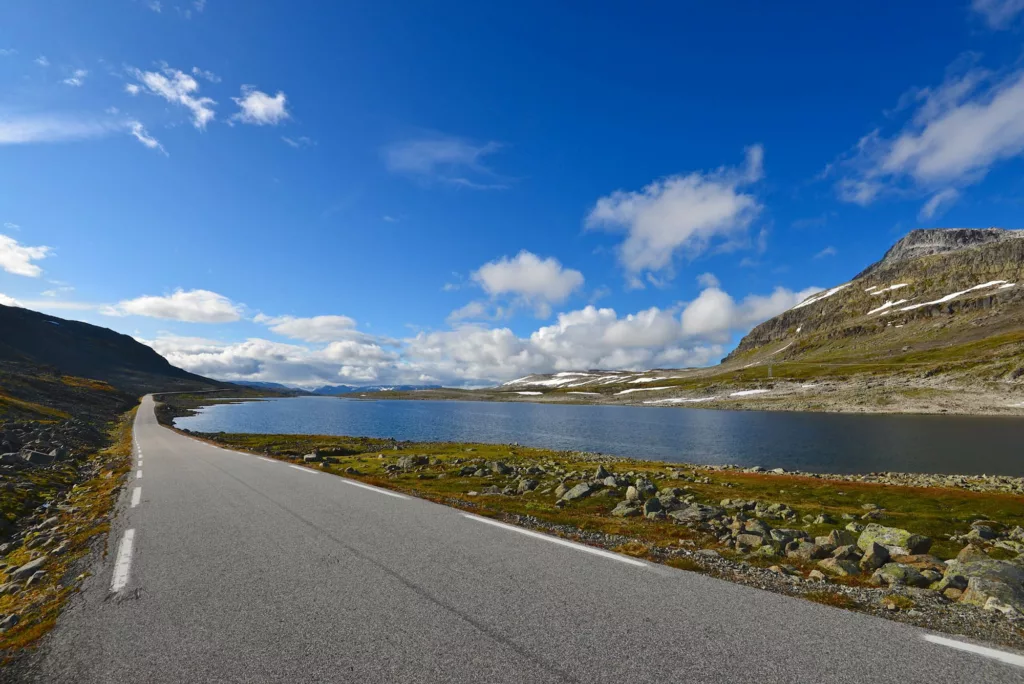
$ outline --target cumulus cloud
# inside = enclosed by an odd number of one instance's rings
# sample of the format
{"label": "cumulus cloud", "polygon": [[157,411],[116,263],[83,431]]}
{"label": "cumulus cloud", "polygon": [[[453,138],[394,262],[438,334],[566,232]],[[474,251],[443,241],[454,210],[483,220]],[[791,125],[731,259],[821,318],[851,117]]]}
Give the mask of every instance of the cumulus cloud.
{"label": "cumulus cloud", "polygon": [[20,306],[19,301],[2,293],[0,293],[0,305],[9,306]]}
{"label": "cumulus cloud", "polygon": [[107,315],[123,316],[134,315],[198,323],[223,323],[241,320],[241,307],[222,295],[206,290],[188,290],[178,289],[174,293],[164,296],[145,296],[122,301],[111,307],[105,307],[100,311]]}
{"label": "cumulus cloud", "polygon": [[6,235],[0,234],[0,269],[11,274],[29,277],[39,277],[43,271],[35,262],[47,257],[52,249],[45,246],[28,246],[22,245],[16,240]]}
{"label": "cumulus cloud", "polygon": [[953,191],[978,182],[999,162],[1020,156],[1024,150],[1024,68],[999,75],[974,66],[966,70],[954,68],[940,86],[912,91],[904,96],[899,110],[906,114],[901,129],[889,136],[878,129],[869,133],[834,167],[841,176],[837,183],[838,196],[844,201],[867,205],[888,193],[932,194],[935,203],[926,204],[922,214],[934,213],[957,198]]}
{"label": "cumulus cloud", "polygon": [[1024,0],[973,0],[971,6],[973,10],[982,16],[990,28],[998,30],[1009,28],[1018,15],[1024,12]]}
{"label": "cumulus cloud", "polygon": [[426,182],[435,182],[473,189],[506,189],[507,185],[483,160],[499,150],[503,145],[493,141],[480,144],[456,137],[439,135],[396,142],[385,148],[383,154],[386,166],[390,171],[412,176]]}
{"label": "cumulus cloud", "polygon": [[[169,102],[186,108],[190,112],[193,124],[197,129],[202,130],[216,117],[213,107],[216,103],[212,98],[199,96],[199,83],[192,75],[169,67],[165,67],[158,71],[144,71],[137,69],[129,70],[149,93],[159,96]],[[134,94],[140,92],[141,88],[131,89],[125,86],[129,93]]]}
{"label": "cumulus cloud", "polygon": [[254,320],[267,326],[271,332],[299,342],[279,342],[256,338],[230,343],[194,338],[164,336],[147,342],[183,369],[227,380],[261,380],[310,386],[335,383],[376,384],[434,382],[459,386],[492,384],[528,374],[597,368],[638,370],[647,368],[706,365],[722,357],[730,337],[795,305],[819,287],[796,293],[780,287],[767,296],[750,295],[737,302],[707,273],[701,280],[707,285],[698,297],[680,310],[654,307],[633,314],[619,315],[614,309],[591,306],[559,314],[554,322],[521,337],[509,328],[478,323],[457,323],[449,330],[421,332],[405,339],[389,339],[364,333],[347,316],[321,316],[308,318],[257,316]]}
{"label": "cumulus cloud", "polygon": [[143,124],[137,121],[130,121],[128,124],[129,130],[132,136],[147,148],[157,150],[166,156],[167,152],[163,147],[160,142],[148,134]]}
{"label": "cumulus cloud", "polygon": [[242,88],[242,97],[232,98],[241,110],[231,118],[247,124],[260,125],[277,125],[290,118],[290,114],[286,107],[286,96],[283,92],[279,91],[273,96],[258,90],[253,86],[245,84]]}
{"label": "cumulus cloud", "polygon": [[545,317],[550,315],[550,305],[563,302],[584,283],[584,276],[577,270],[564,268],[558,260],[552,257],[542,259],[529,251],[523,250],[514,258],[505,257],[485,264],[470,276],[492,297],[511,295],[536,308],[538,315]]}
{"label": "cumulus cloud", "polygon": [[671,274],[674,257],[682,251],[692,257],[706,251],[715,241],[729,241],[744,233],[763,208],[754,195],[743,189],[763,178],[763,148],[757,144],[747,149],[745,166],[741,168],[721,168],[707,173],[697,172],[669,177],[655,181],[638,191],[619,190],[598,200],[587,216],[586,227],[625,232],[627,237],[618,250],[619,260],[628,272],[634,275],[645,271]]}

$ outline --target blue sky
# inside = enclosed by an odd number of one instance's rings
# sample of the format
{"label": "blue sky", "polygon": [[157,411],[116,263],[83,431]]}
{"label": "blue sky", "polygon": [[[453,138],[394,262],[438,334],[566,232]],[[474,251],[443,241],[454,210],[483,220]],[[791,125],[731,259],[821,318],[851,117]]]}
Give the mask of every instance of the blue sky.
{"label": "blue sky", "polygon": [[432,383],[474,385],[560,369],[702,365],[718,361],[751,326],[790,307],[812,291],[847,281],[912,227],[1017,226],[1024,197],[1024,66],[1021,61],[1024,0],[832,3],[788,9],[756,3],[593,3],[582,13],[577,3],[372,2],[332,3],[110,0],[104,3],[28,0],[3,3],[0,19],[0,301],[108,326],[146,341],[181,367],[217,377],[303,384]]}

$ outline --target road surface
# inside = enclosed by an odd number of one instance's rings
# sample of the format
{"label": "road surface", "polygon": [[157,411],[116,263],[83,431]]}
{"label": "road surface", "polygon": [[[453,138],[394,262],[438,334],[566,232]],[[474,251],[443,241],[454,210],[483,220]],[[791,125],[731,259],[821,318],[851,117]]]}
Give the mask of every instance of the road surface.
{"label": "road surface", "polygon": [[135,431],[140,457],[121,501],[105,559],[98,559],[91,575],[18,680],[33,682],[629,682],[929,682],[1024,682],[1024,667],[930,641],[922,630],[607,553],[595,554],[548,537],[486,522],[457,510],[363,486],[338,477],[197,442],[158,425],[148,396],[138,412]]}

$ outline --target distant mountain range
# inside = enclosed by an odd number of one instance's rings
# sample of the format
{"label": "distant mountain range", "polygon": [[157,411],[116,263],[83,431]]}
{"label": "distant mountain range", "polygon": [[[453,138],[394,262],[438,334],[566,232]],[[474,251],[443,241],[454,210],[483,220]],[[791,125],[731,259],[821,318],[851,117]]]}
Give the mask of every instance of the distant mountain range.
{"label": "distant mountain range", "polygon": [[278,383],[253,381],[235,381],[234,384],[253,388],[270,390],[301,395],[335,396],[352,393],[391,391],[407,391],[425,389],[440,389],[441,385],[370,385],[360,386],[338,385],[331,386],[327,385],[310,390]]}

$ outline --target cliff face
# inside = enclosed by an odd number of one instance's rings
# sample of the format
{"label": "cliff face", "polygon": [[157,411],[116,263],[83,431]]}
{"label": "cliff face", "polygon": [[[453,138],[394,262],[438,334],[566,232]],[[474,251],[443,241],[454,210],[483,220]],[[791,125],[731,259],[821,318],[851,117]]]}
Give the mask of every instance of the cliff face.
{"label": "cliff face", "polygon": [[[832,355],[854,354],[860,357],[882,357],[897,350],[932,348],[963,343],[1014,331],[1024,331],[1024,231],[989,229],[914,230],[892,247],[882,259],[845,284],[809,298],[796,307],[752,329],[725,362],[753,356],[771,344],[780,360],[793,360],[827,350]],[[784,351],[777,348],[779,343],[791,345]]]}

